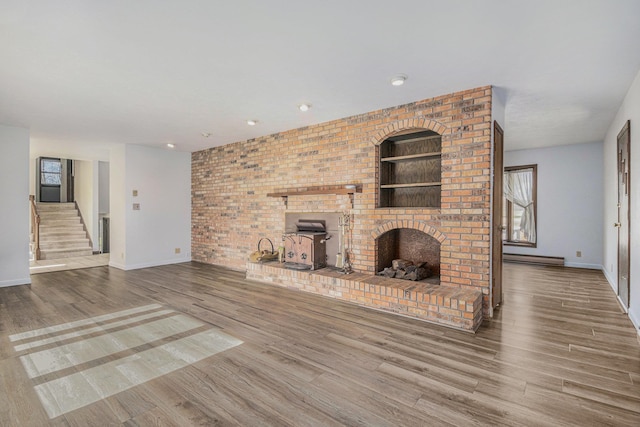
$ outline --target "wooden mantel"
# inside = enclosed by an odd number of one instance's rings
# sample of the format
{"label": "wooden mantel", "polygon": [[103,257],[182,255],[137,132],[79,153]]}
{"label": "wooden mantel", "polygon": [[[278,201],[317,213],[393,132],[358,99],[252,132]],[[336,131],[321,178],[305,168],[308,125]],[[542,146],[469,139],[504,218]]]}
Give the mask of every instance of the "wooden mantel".
{"label": "wooden mantel", "polygon": [[354,201],[353,196],[356,193],[361,193],[362,191],[361,186],[355,185],[352,187],[345,186],[329,188],[304,188],[287,190],[271,193],[267,193],[267,197],[281,197],[285,203],[286,207],[288,204],[288,197],[293,196],[323,195],[331,194],[340,195],[349,195],[351,199],[352,209]]}
{"label": "wooden mantel", "polygon": [[288,190],[280,192],[271,193],[267,193],[267,197],[283,197],[294,196],[317,195],[333,194],[340,195],[345,194],[343,195],[358,193],[362,191],[361,189],[357,188],[349,188],[339,187],[341,188],[327,189],[318,189],[314,188],[308,189],[298,189]]}

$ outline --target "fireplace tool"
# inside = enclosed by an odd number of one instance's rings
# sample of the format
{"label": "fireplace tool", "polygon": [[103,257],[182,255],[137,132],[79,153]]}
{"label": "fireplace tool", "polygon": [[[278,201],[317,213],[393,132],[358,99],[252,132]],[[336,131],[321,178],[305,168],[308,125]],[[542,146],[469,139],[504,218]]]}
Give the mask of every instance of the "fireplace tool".
{"label": "fireplace tool", "polygon": [[336,255],[336,261],[335,266],[340,269],[344,268],[344,253],[345,251],[343,233],[344,235],[342,216],[342,214],[339,218],[338,250],[338,252]]}
{"label": "fireplace tool", "polygon": [[339,226],[340,230],[339,235],[339,252],[336,257],[336,267],[341,268],[341,272],[344,274],[349,274],[353,272],[348,251],[348,247],[346,243],[347,237],[351,230],[351,223],[350,214],[345,212],[340,215],[339,220]]}

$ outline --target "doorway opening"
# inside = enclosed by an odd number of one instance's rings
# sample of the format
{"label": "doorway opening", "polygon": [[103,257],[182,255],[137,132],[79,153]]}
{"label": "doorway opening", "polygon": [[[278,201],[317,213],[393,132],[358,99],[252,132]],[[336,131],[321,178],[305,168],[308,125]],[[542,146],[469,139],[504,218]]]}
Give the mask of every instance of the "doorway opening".
{"label": "doorway opening", "polygon": [[630,300],[630,204],[630,123],[628,120],[625,125],[617,136],[617,157],[618,179],[618,220],[615,226],[618,230],[618,296],[625,309],[628,311]]}

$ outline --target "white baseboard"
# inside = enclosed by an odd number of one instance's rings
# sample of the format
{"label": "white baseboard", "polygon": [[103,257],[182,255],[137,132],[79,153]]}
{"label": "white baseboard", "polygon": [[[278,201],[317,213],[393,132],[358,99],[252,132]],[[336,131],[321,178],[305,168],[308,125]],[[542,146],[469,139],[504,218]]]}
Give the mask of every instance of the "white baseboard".
{"label": "white baseboard", "polygon": [[183,258],[174,258],[169,260],[157,261],[136,264],[130,265],[126,265],[114,262],[110,262],[108,266],[112,267],[127,271],[132,270],[154,267],[158,266],[190,262],[192,257],[185,257]]}
{"label": "white baseboard", "polygon": [[629,315],[629,312],[627,308],[626,308],[624,303],[621,299],[619,295],[615,295],[617,300],[619,304],[621,309],[623,310],[625,314]]}
{"label": "white baseboard", "polygon": [[579,268],[588,269],[592,269],[601,270],[602,266],[598,264],[581,263],[569,262],[565,262],[565,267]]}
{"label": "white baseboard", "polygon": [[638,340],[640,344],[640,321],[633,312],[625,308],[623,303],[617,294],[617,282],[606,269],[602,266],[602,271],[604,275],[612,289],[622,309],[626,312],[628,316],[635,328],[638,334]]}
{"label": "white baseboard", "polygon": [[6,287],[22,285],[27,285],[32,283],[30,277],[25,278],[9,280],[0,282],[0,287]]}
{"label": "white baseboard", "polygon": [[122,270],[126,270],[126,266],[123,264],[118,263],[113,261],[109,261],[108,266],[111,267],[116,268]]}
{"label": "white baseboard", "polygon": [[636,318],[633,312],[628,312],[628,315],[631,321],[636,329],[638,336],[639,342],[640,340],[640,319]]}

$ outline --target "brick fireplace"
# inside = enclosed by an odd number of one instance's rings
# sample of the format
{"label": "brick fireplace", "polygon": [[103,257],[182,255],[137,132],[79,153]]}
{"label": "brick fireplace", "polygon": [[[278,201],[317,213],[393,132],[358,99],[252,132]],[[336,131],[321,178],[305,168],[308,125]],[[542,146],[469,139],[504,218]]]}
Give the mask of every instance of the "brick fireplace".
{"label": "brick fireplace", "polygon": [[[192,153],[192,256],[194,260],[247,271],[248,277],[337,298],[339,294],[349,301],[471,330],[476,329],[483,317],[490,315],[490,224],[492,89],[488,86],[425,100]],[[279,242],[284,231],[287,214],[336,213],[349,212],[354,220],[349,235],[349,253],[356,276],[325,278],[320,270],[302,278],[303,272],[281,272],[278,266],[266,264],[247,265],[247,257],[262,236]],[[399,245],[397,256],[414,256],[418,251],[439,267],[439,285],[409,289],[412,284],[395,285],[396,279],[376,278],[375,274],[392,248]],[[427,142],[414,149],[407,143],[417,131]],[[349,184],[357,184],[359,192],[351,196],[331,189],[343,188]],[[284,191],[295,194],[285,198],[267,196]]]}

